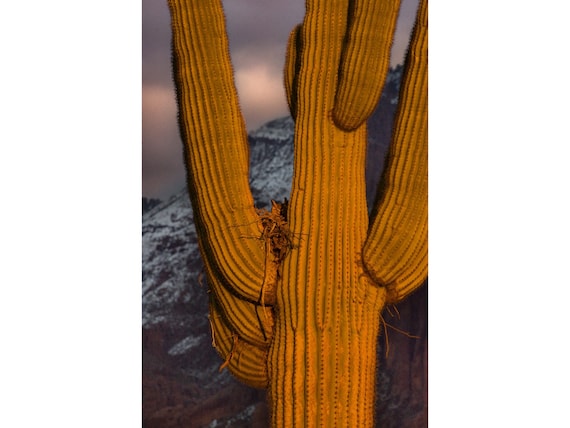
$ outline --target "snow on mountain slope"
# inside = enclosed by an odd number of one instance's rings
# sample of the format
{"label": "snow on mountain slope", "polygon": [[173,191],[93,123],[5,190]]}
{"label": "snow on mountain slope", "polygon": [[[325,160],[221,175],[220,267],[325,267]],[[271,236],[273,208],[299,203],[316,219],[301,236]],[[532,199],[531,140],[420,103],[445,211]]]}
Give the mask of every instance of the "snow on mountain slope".
{"label": "snow on mountain slope", "polygon": [[250,148],[250,185],[254,199],[258,208],[264,207],[270,210],[270,203],[271,199],[279,201],[289,197],[293,172],[293,155],[294,123],[291,117],[284,117],[267,123],[249,136]]}
{"label": "snow on mountain slope", "polygon": [[143,308],[143,328],[164,320],[173,315],[171,307],[177,304],[201,304],[207,302],[203,295],[205,290],[191,285],[198,283],[197,277],[200,273],[201,265],[198,249],[196,232],[192,226],[192,213],[187,194],[183,191],[146,213],[143,218],[143,231],[142,256],[143,261],[142,282]]}

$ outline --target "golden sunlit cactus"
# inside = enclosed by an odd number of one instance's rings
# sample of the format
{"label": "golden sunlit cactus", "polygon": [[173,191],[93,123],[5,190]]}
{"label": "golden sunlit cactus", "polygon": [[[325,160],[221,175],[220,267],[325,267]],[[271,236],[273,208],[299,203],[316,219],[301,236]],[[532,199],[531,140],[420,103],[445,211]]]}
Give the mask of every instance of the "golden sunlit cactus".
{"label": "golden sunlit cactus", "polygon": [[221,0],[169,0],[172,21],[174,73],[190,195],[211,293],[210,316],[213,344],[224,359],[224,364],[239,380],[256,387],[267,387],[272,427],[373,427],[376,348],[382,310],[387,303],[396,303],[424,282],[427,275],[427,1],[421,1],[406,62],[390,154],[370,220],[365,195],[366,120],[376,107],[388,69],[389,57],[400,0],[307,0],[305,20],[293,30],[289,41],[285,74],[286,95],[295,124],[295,152],[293,181],[289,204],[274,203],[271,212],[256,210],[248,183],[248,141],[234,83]]}

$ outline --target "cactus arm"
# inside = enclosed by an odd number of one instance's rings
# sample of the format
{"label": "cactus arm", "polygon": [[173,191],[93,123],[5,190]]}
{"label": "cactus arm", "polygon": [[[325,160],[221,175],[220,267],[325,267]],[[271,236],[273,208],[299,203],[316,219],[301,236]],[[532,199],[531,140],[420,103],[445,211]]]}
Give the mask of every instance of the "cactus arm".
{"label": "cactus arm", "polygon": [[[274,299],[274,294],[263,287],[268,288],[266,284],[260,284],[260,290],[255,302],[244,299],[231,290],[231,285],[223,284],[223,277],[217,274],[209,258],[204,258],[204,264],[210,290],[211,301],[215,301],[219,311],[223,314],[226,323],[233,333],[237,334],[240,340],[261,347],[267,346],[271,339],[273,327],[273,313],[270,304]],[[270,258],[266,264],[266,269],[276,269]],[[201,242],[202,237],[198,235]]]}
{"label": "cactus arm", "polygon": [[284,80],[287,100],[290,112],[294,120],[296,118],[297,102],[297,95],[296,88],[297,84],[296,80],[298,75],[299,67],[299,59],[298,52],[300,48],[301,40],[300,41],[302,25],[297,25],[290,34],[288,41],[284,76]]}
{"label": "cactus arm", "polygon": [[224,361],[219,370],[226,368],[239,380],[250,386],[257,388],[265,388],[268,382],[267,373],[267,347],[253,345],[242,339],[227,323],[223,316],[220,308],[214,299],[210,305],[210,323],[212,335],[212,342],[214,347]]}
{"label": "cactus arm", "polygon": [[208,272],[208,282],[211,290],[211,294],[222,312],[228,326],[233,332],[239,336],[240,341],[245,341],[253,345],[261,347],[267,346],[272,337],[273,315],[270,307],[254,303],[241,299],[220,282],[217,276],[211,274],[208,266],[205,271]]}
{"label": "cactus arm", "polygon": [[333,112],[334,121],[339,127],[348,131],[355,130],[372,114],[378,102],[389,67],[390,51],[397,20],[400,4],[400,0],[385,1],[353,0],[350,4],[350,20],[344,43],[339,73],[339,80]]}
{"label": "cactus arm", "polygon": [[421,285],[427,276],[428,190],[427,123],[427,0],[421,0],[407,57],[400,95],[399,107],[396,118],[388,163],[382,181],[380,192],[375,207],[368,237],[363,250],[363,259],[368,272],[378,284],[386,285],[389,302],[394,303],[403,299],[416,288]]}
{"label": "cactus arm", "polygon": [[225,286],[230,287],[233,292],[251,301],[257,301],[264,274],[264,253],[262,247],[254,237],[259,237],[260,229],[248,181],[249,159],[247,137],[234,83],[221,0],[169,0],[173,38],[174,77],[177,91],[180,128],[184,144],[189,190],[194,210],[196,226],[201,237],[201,249],[203,257],[209,260],[213,272]]}

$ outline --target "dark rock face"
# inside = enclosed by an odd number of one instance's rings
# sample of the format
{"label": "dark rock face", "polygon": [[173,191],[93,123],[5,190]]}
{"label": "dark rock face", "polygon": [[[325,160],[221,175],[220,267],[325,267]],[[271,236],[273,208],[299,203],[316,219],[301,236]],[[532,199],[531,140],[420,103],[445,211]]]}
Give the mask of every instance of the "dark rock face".
{"label": "dark rock face", "polygon": [[[143,201],[142,295],[143,315],[142,325],[143,385],[143,428],[237,427],[268,427],[268,416],[264,391],[251,388],[239,383],[226,370],[218,371],[222,361],[212,346],[208,317],[208,294],[198,247],[191,206],[186,191],[182,190],[165,202]],[[427,427],[427,284],[398,306],[397,310],[384,311],[387,335],[383,332],[379,337],[376,412],[376,426],[392,428]],[[289,195],[293,168],[293,139],[294,125],[291,118],[282,118],[268,123],[250,135],[251,187],[257,206],[267,208],[271,199],[281,200]],[[397,102],[400,69],[390,72],[381,101],[369,123],[369,140],[367,174],[368,202],[372,203],[391,135],[391,124]],[[387,342],[390,350],[386,356]]]}
{"label": "dark rock face", "polygon": [[[384,333],[379,336],[376,409],[376,426],[386,428],[422,428],[427,427],[427,316],[427,280],[426,283],[403,302],[397,306],[397,312],[393,309],[386,309],[382,315],[387,325]],[[387,343],[388,351],[386,356]]]}
{"label": "dark rock face", "polygon": [[392,134],[392,125],[398,102],[400,82],[402,75],[403,66],[399,65],[390,71],[386,79],[384,89],[378,104],[374,112],[367,122],[368,132],[368,141],[366,167],[367,199],[369,206],[372,206],[376,194],[376,190],[383,170],[385,165],[385,158],[388,152]]}

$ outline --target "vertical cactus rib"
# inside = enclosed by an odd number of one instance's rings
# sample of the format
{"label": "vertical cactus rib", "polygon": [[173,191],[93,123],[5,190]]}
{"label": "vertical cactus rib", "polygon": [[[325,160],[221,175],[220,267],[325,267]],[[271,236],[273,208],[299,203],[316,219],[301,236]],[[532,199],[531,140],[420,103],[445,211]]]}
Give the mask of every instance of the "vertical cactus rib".
{"label": "vertical cactus rib", "polygon": [[428,37],[427,0],[421,0],[407,57],[400,96],[400,103],[396,118],[388,164],[382,180],[381,195],[377,200],[374,217],[363,252],[363,259],[368,271],[377,283],[387,287],[390,301],[395,302],[401,300],[421,284],[427,276],[427,210],[428,200],[427,117],[427,55]]}
{"label": "vertical cactus rib", "polygon": [[221,0],[169,0],[173,33],[174,78],[176,83],[181,133],[184,141],[189,190],[194,209],[196,225],[203,238],[201,248],[203,256],[209,260],[213,271],[238,294],[252,301],[257,300],[264,273],[264,250],[253,237],[259,237],[261,231],[258,222],[248,181],[249,158],[246,131],[239,107],[234,83]]}
{"label": "vertical cactus rib", "polygon": [[390,50],[396,25],[400,3],[399,0],[378,1],[362,0],[352,0],[350,4],[350,20],[341,58],[339,81],[333,113],[333,117],[337,126],[348,131],[356,129],[372,114],[378,102],[388,70],[390,57]]}

